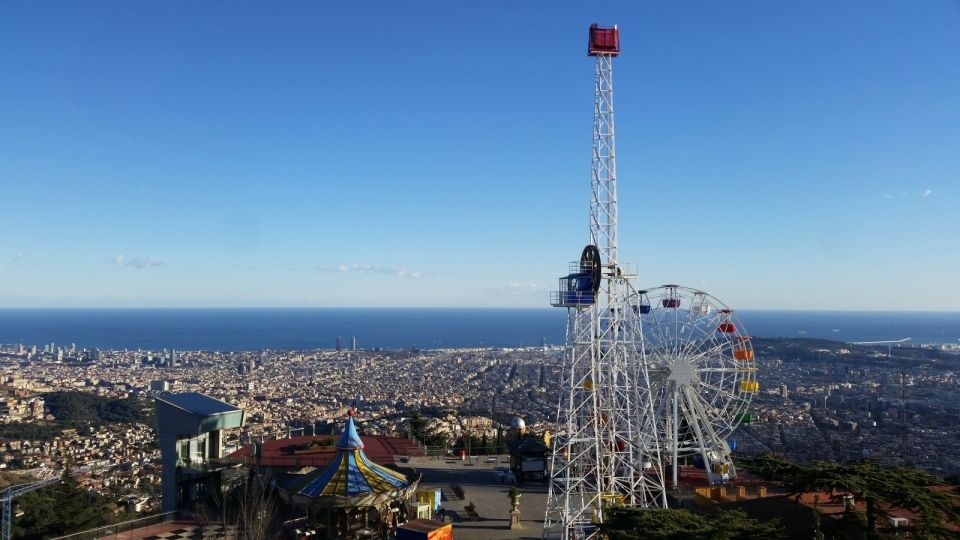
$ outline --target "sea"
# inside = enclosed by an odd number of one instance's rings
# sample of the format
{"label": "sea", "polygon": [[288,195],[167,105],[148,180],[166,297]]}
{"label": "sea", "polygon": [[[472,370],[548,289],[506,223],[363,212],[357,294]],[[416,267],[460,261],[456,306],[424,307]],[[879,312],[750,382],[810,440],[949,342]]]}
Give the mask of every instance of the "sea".
{"label": "sea", "polygon": [[[0,309],[0,344],[44,345],[52,342],[63,347],[73,343],[80,348],[151,350],[171,349],[221,351],[333,349],[338,336],[346,349],[356,337],[358,349],[430,349],[480,347],[524,347],[564,343],[565,309],[388,308],[240,308],[218,309],[102,309]],[[820,338],[846,342],[910,339],[910,344],[960,344],[960,312],[884,312],[737,310],[742,330],[754,337]]]}

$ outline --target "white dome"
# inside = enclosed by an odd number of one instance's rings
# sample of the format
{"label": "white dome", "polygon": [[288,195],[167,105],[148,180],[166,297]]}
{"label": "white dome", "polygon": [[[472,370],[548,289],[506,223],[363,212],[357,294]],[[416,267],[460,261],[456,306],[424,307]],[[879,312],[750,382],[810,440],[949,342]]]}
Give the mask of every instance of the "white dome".
{"label": "white dome", "polygon": [[519,417],[515,417],[511,422],[511,429],[524,429],[525,427],[525,423],[523,419]]}

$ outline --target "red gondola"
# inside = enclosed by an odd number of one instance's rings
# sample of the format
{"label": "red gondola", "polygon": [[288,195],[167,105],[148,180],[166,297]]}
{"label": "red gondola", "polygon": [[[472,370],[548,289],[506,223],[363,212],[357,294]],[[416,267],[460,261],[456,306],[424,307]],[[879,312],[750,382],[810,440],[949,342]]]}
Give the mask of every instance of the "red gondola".
{"label": "red gondola", "polygon": [[732,333],[736,332],[735,324],[729,321],[724,322],[717,326],[717,330],[722,333]]}

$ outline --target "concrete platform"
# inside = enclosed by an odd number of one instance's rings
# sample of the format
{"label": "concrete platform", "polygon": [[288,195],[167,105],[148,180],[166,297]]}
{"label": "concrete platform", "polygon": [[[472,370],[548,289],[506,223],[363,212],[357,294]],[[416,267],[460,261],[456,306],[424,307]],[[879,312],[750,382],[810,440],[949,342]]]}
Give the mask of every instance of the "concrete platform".
{"label": "concrete platform", "polygon": [[[475,540],[524,539],[537,540],[541,539],[546,502],[547,482],[526,482],[516,485],[522,494],[520,500],[521,528],[509,530],[511,505],[508,493],[511,485],[497,483],[496,467],[509,467],[509,457],[497,455],[498,463],[485,463],[486,456],[464,461],[432,457],[416,457],[411,459],[409,465],[422,474],[421,488],[440,488],[443,493],[443,504],[449,520],[453,521],[453,537],[458,540]],[[453,486],[460,486],[463,490],[463,500],[458,500]],[[473,502],[476,516],[470,516],[465,507]]]}

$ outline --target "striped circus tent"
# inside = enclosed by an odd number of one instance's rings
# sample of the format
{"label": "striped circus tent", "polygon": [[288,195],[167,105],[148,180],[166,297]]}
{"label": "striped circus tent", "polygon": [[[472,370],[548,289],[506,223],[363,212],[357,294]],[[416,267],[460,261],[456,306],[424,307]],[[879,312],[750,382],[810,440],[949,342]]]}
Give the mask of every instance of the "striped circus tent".
{"label": "striped circus tent", "polygon": [[293,502],[310,506],[347,507],[382,507],[392,501],[405,499],[416,490],[417,481],[412,482],[404,475],[371,461],[363,451],[364,444],[357,431],[351,409],[342,435],[337,444],[337,454],[324,468],[313,471],[288,483],[283,490]]}

